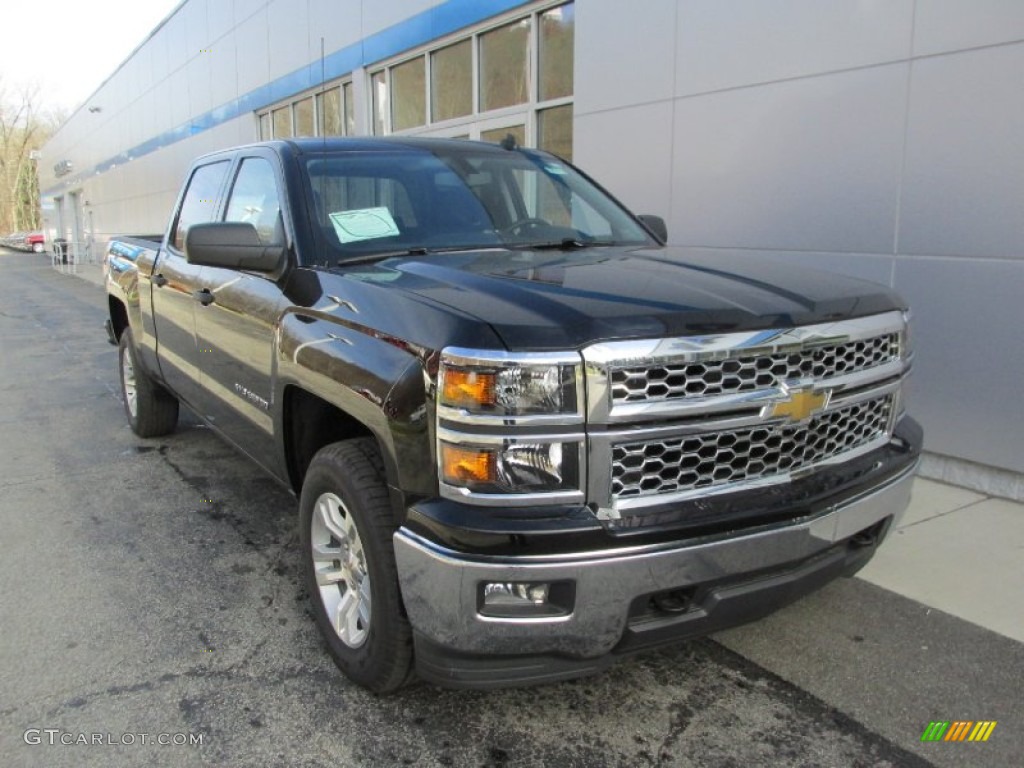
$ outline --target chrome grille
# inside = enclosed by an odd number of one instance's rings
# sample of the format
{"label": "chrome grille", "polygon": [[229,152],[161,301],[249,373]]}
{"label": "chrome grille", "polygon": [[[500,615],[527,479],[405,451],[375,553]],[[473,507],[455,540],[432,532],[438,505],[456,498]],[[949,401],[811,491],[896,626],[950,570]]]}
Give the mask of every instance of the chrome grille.
{"label": "chrome grille", "polygon": [[791,380],[812,378],[816,381],[868,370],[898,360],[900,355],[899,332],[891,332],[869,338],[836,344],[804,348],[791,353],[766,353],[697,362],[667,362],[663,364],[611,368],[610,375],[612,401],[617,404],[650,402],[713,396],[772,388]]}
{"label": "chrome grille", "polygon": [[675,493],[749,481],[804,469],[870,444],[886,435],[895,398],[888,395],[832,410],[816,417],[807,423],[798,425],[779,423],[733,430],[617,444],[612,447],[612,496],[618,499],[666,493]]}

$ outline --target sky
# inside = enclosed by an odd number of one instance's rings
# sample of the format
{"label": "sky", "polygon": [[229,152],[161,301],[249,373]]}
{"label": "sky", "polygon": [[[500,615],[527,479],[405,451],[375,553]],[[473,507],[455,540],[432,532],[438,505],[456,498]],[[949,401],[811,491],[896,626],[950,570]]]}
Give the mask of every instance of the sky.
{"label": "sky", "polygon": [[180,0],[14,0],[6,3],[2,14],[4,31],[0,40],[0,81],[9,90],[36,83],[40,86],[39,103],[44,109],[63,109],[68,115],[95,91],[166,16],[179,4]]}

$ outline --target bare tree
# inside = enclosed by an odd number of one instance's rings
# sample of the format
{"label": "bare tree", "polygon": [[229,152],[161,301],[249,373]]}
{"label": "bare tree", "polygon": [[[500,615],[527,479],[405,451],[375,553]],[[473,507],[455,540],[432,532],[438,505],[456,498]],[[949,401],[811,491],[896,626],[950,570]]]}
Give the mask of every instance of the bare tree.
{"label": "bare tree", "polygon": [[40,225],[39,194],[38,178],[32,152],[40,147],[52,134],[59,122],[59,116],[43,111],[40,105],[39,88],[32,85],[9,89],[0,78],[0,233],[38,229]]}

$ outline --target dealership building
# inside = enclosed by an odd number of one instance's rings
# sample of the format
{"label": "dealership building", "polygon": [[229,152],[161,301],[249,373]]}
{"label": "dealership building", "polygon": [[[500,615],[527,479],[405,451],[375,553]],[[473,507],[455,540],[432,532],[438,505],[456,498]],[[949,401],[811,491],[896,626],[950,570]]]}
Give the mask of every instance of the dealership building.
{"label": "dealership building", "polygon": [[38,168],[47,236],[66,238],[78,260],[96,260],[113,234],[161,232],[190,161],[204,152],[261,139],[306,136],[406,134],[500,140],[511,133],[523,145],[545,148],[581,166],[635,211],[665,217],[671,244],[777,261],[794,270],[813,268],[853,275],[892,286],[913,306],[916,359],[909,407],[926,429],[926,474],[1013,498],[1024,496],[1024,3],[1002,0],[777,0],[578,0],[571,2],[493,0],[184,0],[66,122],[41,152]]}

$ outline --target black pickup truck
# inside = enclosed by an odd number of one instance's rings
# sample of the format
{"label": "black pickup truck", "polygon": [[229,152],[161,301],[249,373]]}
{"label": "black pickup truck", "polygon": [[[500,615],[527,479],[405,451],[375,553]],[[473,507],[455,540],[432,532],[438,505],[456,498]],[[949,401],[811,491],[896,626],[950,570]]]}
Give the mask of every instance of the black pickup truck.
{"label": "black pickup truck", "polygon": [[551,681],[598,671],[617,656],[749,621],[863,565],[907,506],[923,434],[903,408],[903,387],[911,366],[906,305],[885,287],[767,261],[666,246],[665,224],[658,217],[635,217],[579,170],[552,155],[513,146],[430,139],[316,139],[254,144],[201,157],[189,173],[162,241],[114,240],[108,255],[109,334],[118,346],[126,416],[137,435],[150,438],[174,430],[180,402],[299,497],[302,566],[326,646],[345,675],[376,692],[395,690],[413,675],[445,686],[486,686]]}

